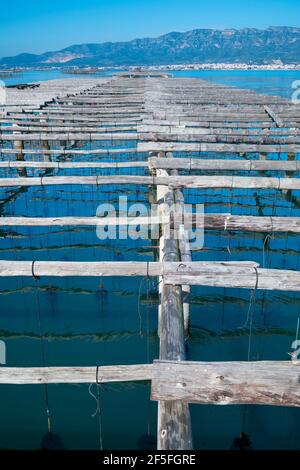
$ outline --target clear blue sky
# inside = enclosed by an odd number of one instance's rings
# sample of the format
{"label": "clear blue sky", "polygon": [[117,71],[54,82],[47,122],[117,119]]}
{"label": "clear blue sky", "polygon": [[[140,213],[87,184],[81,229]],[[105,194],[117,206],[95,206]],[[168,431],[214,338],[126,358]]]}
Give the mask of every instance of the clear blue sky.
{"label": "clear blue sky", "polygon": [[96,42],[128,40],[138,37],[156,36],[172,31],[185,31],[197,28],[232,28],[251,27],[264,28],[270,26],[300,26],[300,0],[294,0],[190,0],[51,0],[12,0],[1,2],[0,17],[1,24],[0,33],[0,56],[13,55],[22,52],[40,53],[51,50],[57,50],[73,44],[78,44],[88,42]]}

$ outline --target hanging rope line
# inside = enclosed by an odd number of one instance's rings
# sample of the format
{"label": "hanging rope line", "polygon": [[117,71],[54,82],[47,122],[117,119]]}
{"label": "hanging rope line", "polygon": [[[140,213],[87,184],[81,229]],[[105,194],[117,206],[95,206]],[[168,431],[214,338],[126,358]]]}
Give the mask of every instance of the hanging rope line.
{"label": "hanging rope line", "polygon": [[[100,401],[101,397],[100,394],[102,385],[99,381],[99,366],[97,366],[96,371],[96,381],[90,384],[88,390],[89,395],[96,401],[96,408],[95,412],[91,415],[93,419],[94,418],[98,415],[98,420],[99,442],[99,448],[101,452],[103,449],[103,443],[102,422],[102,412],[100,404],[102,402]],[[93,386],[96,386],[96,394],[94,394],[92,390]]]}
{"label": "hanging rope line", "polygon": [[[45,354],[44,337],[42,331],[41,315],[40,300],[39,291],[37,283],[40,278],[34,274],[34,260],[32,266],[32,274],[35,281],[35,289],[36,305],[37,319],[38,329],[40,341],[40,350],[41,364],[44,368],[46,363],[45,358]],[[45,406],[47,418],[47,424],[48,432],[51,433],[51,417],[49,404],[48,383],[43,383],[44,390],[44,394]]]}
{"label": "hanging rope line", "polygon": [[[247,350],[247,361],[249,362],[251,358],[252,337],[253,325],[253,315],[257,292],[259,277],[258,270],[255,266],[254,268],[256,276],[255,286],[251,293],[245,324],[242,327],[242,329],[246,328],[249,323],[248,345]],[[248,408],[247,405],[243,405],[242,426],[242,430],[239,437],[234,438],[234,445],[241,450],[249,449],[251,446],[251,440],[245,432],[246,424],[247,412]]]}
{"label": "hanging rope line", "polygon": [[256,299],[258,284],[259,278],[258,271],[256,267],[254,267],[255,272],[256,276],[255,286],[251,293],[250,298],[248,309],[245,323],[239,328],[243,329],[247,327],[250,320],[249,333],[248,352],[249,354],[249,342],[251,342],[252,331],[253,315],[253,307],[255,303]]}

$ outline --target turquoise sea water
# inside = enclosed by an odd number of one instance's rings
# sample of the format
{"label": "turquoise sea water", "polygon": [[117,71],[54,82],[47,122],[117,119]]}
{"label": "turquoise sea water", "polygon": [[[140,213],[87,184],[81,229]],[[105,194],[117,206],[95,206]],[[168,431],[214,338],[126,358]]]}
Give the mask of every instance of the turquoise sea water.
{"label": "turquoise sea water", "polygon": [[[157,324],[157,287],[138,278],[48,278],[35,281],[29,278],[0,278],[0,336],[7,345],[7,366],[41,366],[41,355],[38,320],[40,316],[47,365],[83,365],[126,364],[151,362],[158,355]],[[9,260],[120,261],[132,260],[149,261],[154,259],[155,243],[147,240],[98,240],[94,227],[11,227],[0,229],[0,258]],[[249,325],[247,315],[251,291],[245,290],[193,287],[191,299],[191,334],[188,344],[188,359],[193,360],[247,360]],[[45,188],[0,188],[0,216],[94,216],[98,205],[103,202],[117,203],[117,194],[127,195],[131,202],[148,202],[148,188],[133,186],[120,187],[54,186]],[[145,384],[104,385],[101,390],[102,432],[104,449],[132,449],[145,448],[148,420],[152,434],[156,435],[156,403],[149,404],[149,387]],[[280,234],[266,241],[266,235],[211,231],[205,234],[205,249],[193,253],[193,260],[253,260],[266,267],[299,270],[299,236]],[[254,320],[251,354],[251,360],[288,360],[300,310],[300,294],[280,292],[258,292],[253,312]],[[47,428],[44,387],[28,386],[0,386],[0,448],[37,449]],[[99,449],[99,431],[97,418],[92,418],[97,403],[89,394],[87,385],[51,385],[48,390],[53,431],[60,436],[66,449]],[[300,193],[296,191],[279,192],[275,190],[185,190],[186,203],[204,203],[206,212],[231,212],[235,214],[300,216]],[[255,449],[300,449],[300,443],[297,435],[300,410],[282,407],[250,406],[246,410],[245,431],[249,434]],[[192,405],[193,434],[196,449],[229,449],[233,439],[242,431],[244,408],[239,406],[212,406]],[[300,78],[295,72],[236,72],[201,72],[188,74],[267,93],[289,96],[292,81]],[[107,170],[52,170],[48,175],[109,174]],[[111,142],[94,142],[79,148],[107,148]],[[73,145],[67,158],[97,160],[99,156],[72,156]],[[114,142],[114,147],[135,147],[136,141],[126,143]],[[0,177],[18,175],[15,170],[0,170]],[[41,72],[31,79],[25,74],[18,81],[42,80]],[[121,154],[113,159],[136,159],[132,154]],[[27,176],[40,175],[38,170],[29,170]],[[127,175],[136,171],[126,169],[117,171]],[[58,150],[55,160],[63,160]],[[271,158],[288,158],[273,154]],[[138,174],[145,174],[140,168]]]}
{"label": "turquoise sea water", "polygon": [[[253,70],[244,71],[234,70],[210,70],[205,71],[175,71],[167,72],[174,76],[183,77],[192,77],[209,80],[215,82],[232,86],[237,86],[241,88],[252,89],[258,92],[282,96],[290,99],[292,92],[292,83],[296,80],[300,80],[300,70],[296,71],[282,70],[267,71],[261,70],[257,71]],[[75,78],[77,75],[61,73],[59,70],[54,70],[50,71],[29,71],[17,76],[1,79],[7,84],[25,83],[63,78]],[[109,70],[98,74],[93,74],[89,76],[109,76],[113,73],[118,72],[118,70]],[[79,77],[83,77],[87,75],[78,75]]]}

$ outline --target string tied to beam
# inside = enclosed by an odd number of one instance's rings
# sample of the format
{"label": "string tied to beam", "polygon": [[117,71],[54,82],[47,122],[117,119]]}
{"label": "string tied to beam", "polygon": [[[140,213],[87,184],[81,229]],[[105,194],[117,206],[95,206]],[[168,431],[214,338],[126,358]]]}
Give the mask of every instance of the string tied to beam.
{"label": "string tied to beam", "polygon": [[[259,275],[257,267],[254,267],[255,273],[255,285],[250,297],[249,307],[248,309],[246,321],[242,328],[245,328],[250,320],[249,329],[248,345],[247,356],[247,361],[250,362],[252,339],[253,315],[253,305],[255,304],[257,289],[258,289]],[[247,450],[251,449],[252,442],[249,437],[245,432],[246,424],[247,409],[247,405],[243,405],[242,426],[242,430],[239,436],[234,438],[233,443],[233,448],[241,450]]]}
{"label": "string tied to beam", "polygon": [[[102,452],[103,448],[103,444],[102,425],[102,415],[100,403],[100,399],[101,383],[99,380],[99,372],[100,366],[96,366],[96,375],[95,382],[94,382],[89,385],[88,392],[91,397],[96,401],[96,408],[95,412],[91,415],[94,419],[97,415],[98,417],[99,439],[99,447]],[[92,389],[95,384],[96,388],[96,393],[97,394],[93,393]]]}
{"label": "string tied to beam", "polygon": [[[263,268],[265,268],[265,252],[268,251],[270,241],[275,239],[274,226],[273,216],[271,214],[270,218],[271,226],[271,230],[269,234],[268,234],[264,237],[262,250],[263,256]],[[274,213],[274,201],[273,204],[273,208],[272,212]]]}
{"label": "string tied to beam", "polygon": [[35,262],[34,260],[32,263],[31,270],[33,279],[36,281],[40,279],[40,276],[36,275],[34,270]]}
{"label": "string tied to beam", "polygon": [[138,296],[138,308],[139,328],[139,336],[142,336],[142,318],[140,301],[142,288],[144,282],[146,279],[147,291],[147,300],[149,296],[149,282],[150,278],[149,269],[149,261],[147,261],[146,268],[146,276],[142,278],[139,285]]}

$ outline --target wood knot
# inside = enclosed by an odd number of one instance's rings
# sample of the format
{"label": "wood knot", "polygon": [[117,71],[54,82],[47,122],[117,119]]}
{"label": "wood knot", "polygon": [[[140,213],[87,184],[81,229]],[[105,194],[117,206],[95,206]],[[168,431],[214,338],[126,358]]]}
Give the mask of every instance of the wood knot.
{"label": "wood knot", "polygon": [[187,386],[188,385],[184,382],[181,382],[177,383],[177,385],[178,388],[183,388]]}

